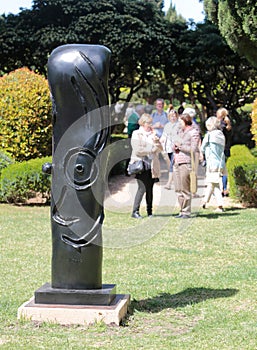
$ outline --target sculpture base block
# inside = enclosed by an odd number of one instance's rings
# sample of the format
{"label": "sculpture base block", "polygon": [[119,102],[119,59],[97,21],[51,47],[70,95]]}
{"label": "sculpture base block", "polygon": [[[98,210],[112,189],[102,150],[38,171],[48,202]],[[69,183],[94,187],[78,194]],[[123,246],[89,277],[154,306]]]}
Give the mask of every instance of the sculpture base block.
{"label": "sculpture base block", "polygon": [[97,322],[103,322],[106,324],[112,324],[119,325],[122,319],[124,319],[127,313],[130,300],[130,295],[116,294],[114,299],[109,306],[81,305],[39,304],[35,303],[34,297],[19,307],[18,312],[18,319],[24,319],[41,322],[50,322],[65,325],[88,325]]}
{"label": "sculpture base block", "polygon": [[103,284],[101,289],[94,289],[80,290],[66,289],[52,288],[50,284],[47,283],[35,291],[35,304],[54,304],[77,305],[104,305],[106,306],[111,304],[115,297],[116,287],[114,284]]}

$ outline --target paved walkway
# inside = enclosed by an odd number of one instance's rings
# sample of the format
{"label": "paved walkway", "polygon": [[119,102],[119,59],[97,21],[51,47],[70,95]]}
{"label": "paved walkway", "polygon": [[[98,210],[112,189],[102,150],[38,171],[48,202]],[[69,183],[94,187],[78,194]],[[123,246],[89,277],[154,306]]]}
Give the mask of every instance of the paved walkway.
{"label": "paved walkway", "polygon": [[[137,183],[136,179],[132,176],[117,175],[112,177],[109,182],[109,187],[106,193],[105,208],[115,210],[119,209],[123,211],[131,210],[137,189]],[[154,184],[153,205],[155,209],[160,207],[164,207],[175,208],[177,205],[177,197],[174,190],[174,186],[172,183],[172,189],[170,190],[165,189],[164,187],[167,182],[168,176],[168,172],[166,168],[166,164],[163,162],[161,162],[161,173],[160,182]],[[198,174],[198,190],[196,196],[192,201],[192,207],[196,209],[201,207],[202,199],[204,194],[205,186],[205,169],[200,164]],[[209,206],[213,206],[216,207],[215,199],[211,199]],[[144,197],[141,206],[145,208],[145,200]]]}
{"label": "paved walkway", "polygon": [[[121,175],[111,177],[108,188],[106,192],[105,207],[105,214],[112,212],[120,214],[120,219],[117,224],[110,227],[107,225],[103,225],[103,241],[105,247],[120,248],[129,247],[143,243],[153,237],[180,211],[177,202],[177,197],[174,190],[174,186],[170,191],[164,188],[168,178],[168,172],[165,168],[165,164],[162,164],[162,169],[160,182],[154,184],[154,192],[153,209],[154,219],[146,217],[146,207],[144,197],[140,208],[140,212],[144,219],[142,220],[134,220],[133,224],[128,222],[123,228],[122,224],[122,220],[128,220],[132,210],[133,203],[137,189],[137,182],[133,176],[129,177]],[[205,168],[199,166],[198,179],[198,186],[197,197],[192,199],[192,218],[198,215],[199,211],[204,211],[201,206],[205,187]],[[175,220],[176,224],[174,228],[179,234],[184,233],[188,228],[193,220]],[[224,205],[225,209],[229,207],[237,207],[241,205],[236,204],[226,197],[224,200]],[[215,210],[217,206],[214,196],[208,205],[211,210]]]}

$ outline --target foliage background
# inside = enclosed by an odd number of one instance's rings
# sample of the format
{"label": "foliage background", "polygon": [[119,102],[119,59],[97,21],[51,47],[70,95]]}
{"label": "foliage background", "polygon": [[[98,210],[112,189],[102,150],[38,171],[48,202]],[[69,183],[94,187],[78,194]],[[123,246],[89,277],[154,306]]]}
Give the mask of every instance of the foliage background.
{"label": "foliage background", "polygon": [[222,36],[224,37],[231,48],[241,56],[245,56],[254,67],[257,67],[257,43],[256,39],[257,35],[257,27],[256,4],[256,0],[249,0],[245,1],[239,0],[203,0],[204,4],[204,9],[209,19],[218,25]]}
{"label": "foliage background", "polygon": [[[250,112],[245,108],[255,100],[257,93],[257,70],[240,54],[232,50],[219,30],[219,24],[212,17],[218,10],[219,1],[215,2],[209,1],[210,18],[213,24],[208,19],[203,23],[187,23],[181,16],[177,16],[172,4],[166,16],[162,10],[163,2],[155,0],[144,2],[140,0],[89,0],[35,0],[31,10],[24,10],[16,15],[3,15],[0,19],[0,62],[2,74],[26,66],[31,70],[47,75],[46,64],[51,51],[59,45],[71,43],[99,44],[108,46],[112,52],[109,81],[109,88],[111,108],[118,102],[125,102],[121,113],[112,112],[112,117],[120,127],[115,128],[117,132],[124,128],[123,121],[124,113],[129,101],[138,102],[145,101],[152,105],[155,99],[161,95],[166,101],[176,103],[176,107],[185,102],[196,108],[198,119],[203,125],[207,117],[213,115],[221,105],[227,108],[233,123],[233,144],[241,143],[254,148],[250,129],[251,125]],[[31,157],[50,155],[50,130],[44,122],[44,117],[38,119],[37,123],[42,125],[42,133],[40,137],[45,145],[45,150],[37,149],[40,147],[34,139],[38,139],[39,131],[34,130],[30,141],[33,146],[23,139],[28,139],[26,117],[24,117],[24,135],[18,135],[14,119],[20,120],[19,111],[16,104],[15,110],[10,112],[8,116],[12,120],[8,130],[9,136],[8,144],[4,144],[5,149],[10,150],[12,141],[23,144],[20,156],[15,148],[11,152],[22,160]],[[238,1],[234,12],[230,9],[230,15],[236,15],[240,4],[243,13],[247,15],[247,8]],[[33,97],[28,101],[34,110]],[[39,110],[39,114],[48,115],[47,111]],[[223,5],[230,6],[230,1],[224,1]],[[28,110],[27,115],[33,123],[33,119]]]}

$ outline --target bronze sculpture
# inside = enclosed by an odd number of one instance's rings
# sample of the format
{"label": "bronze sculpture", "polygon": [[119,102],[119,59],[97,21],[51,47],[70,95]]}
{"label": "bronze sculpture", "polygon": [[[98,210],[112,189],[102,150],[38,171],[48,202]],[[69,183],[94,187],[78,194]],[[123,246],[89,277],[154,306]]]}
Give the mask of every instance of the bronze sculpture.
{"label": "bronze sculpture", "polygon": [[[110,51],[105,46],[72,44],[59,47],[52,52],[48,61],[48,78],[53,104],[53,161],[51,166],[45,164],[44,171],[52,174],[51,205],[52,247],[52,284],[42,289],[48,292],[53,289],[72,290],[89,290],[102,289],[102,233],[101,228],[104,216],[103,209],[105,182],[106,157],[101,157],[102,152],[108,142],[110,125],[107,82],[110,57]],[[40,290],[35,293],[36,301],[42,302]]]}

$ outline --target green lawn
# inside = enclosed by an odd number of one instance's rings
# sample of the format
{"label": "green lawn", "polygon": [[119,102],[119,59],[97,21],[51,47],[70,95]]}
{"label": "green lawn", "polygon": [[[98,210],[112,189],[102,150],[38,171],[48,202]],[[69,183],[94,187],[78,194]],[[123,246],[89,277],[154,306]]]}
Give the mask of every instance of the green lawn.
{"label": "green lawn", "polygon": [[191,349],[218,349],[245,350],[257,348],[257,250],[256,209],[229,208],[224,214],[215,214],[210,210],[201,210],[195,218],[188,220],[178,220],[165,208],[159,210],[159,216],[139,222],[131,218],[129,211],[120,213],[107,211],[104,226],[108,236],[113,232],[117,239],[117,248],[110,248],[111,243],[104,248],[103,283],[113,283],[117,285],[117,292],[131,295],[131,313],[128,318],[120,327],[110,326],[100,323],[89,326],[63,326],[46,323],[35,323],[17,320],[17,311],[20,305],[32,297],[35,290],[50,280],[51,268],[51,236],[49,207],[21,207],[1,204],[0,209],[1,250],[0,349],[120,349]]}

